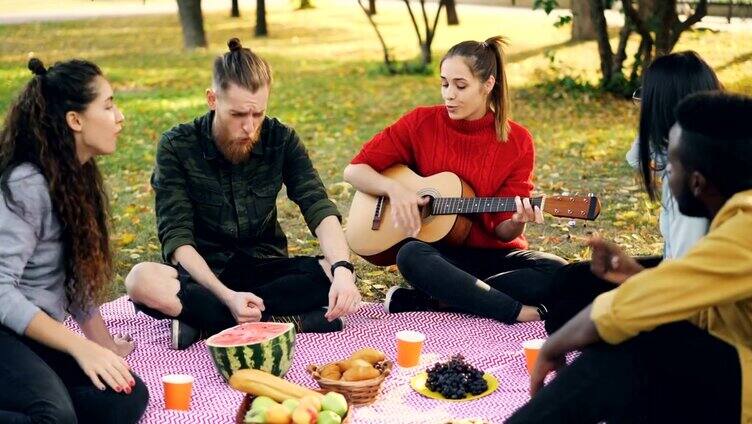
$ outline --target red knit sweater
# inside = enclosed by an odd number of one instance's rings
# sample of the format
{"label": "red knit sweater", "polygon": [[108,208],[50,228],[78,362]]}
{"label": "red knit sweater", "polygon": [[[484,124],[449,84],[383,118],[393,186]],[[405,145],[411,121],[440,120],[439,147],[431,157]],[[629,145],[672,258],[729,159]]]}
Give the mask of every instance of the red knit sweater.
{"label": "red knit sweater", "polygon": [[[533,188],[532,177],[535,155],[532,137],[526,129],[517,123],[510,121],[511,129],[507,143],[498,141],[495,130],[494,117],[491,111],[478,120],[451,120],[443,105],[415,109],[373,137],[353,160],[351,164],[367,164],[379,172],[397,164],[407,165],[422,176],[428,176],[441,172],[450,171],[456,174],[472,187],[477,197],[514,196],[529,197]],[[466,241],[465,246],[480,248],[507,248],[526,249],[528,244],[523,234],[509,242],[503,242],[494,235],[494,229],[498,224],[512,217],[511,213],[477,214],[469,215],[474,224]]]}

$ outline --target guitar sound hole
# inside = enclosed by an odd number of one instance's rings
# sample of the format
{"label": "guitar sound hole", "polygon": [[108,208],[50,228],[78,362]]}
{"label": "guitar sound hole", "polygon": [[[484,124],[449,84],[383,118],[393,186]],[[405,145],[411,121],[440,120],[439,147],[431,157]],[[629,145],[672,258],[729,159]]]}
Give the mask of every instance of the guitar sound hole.
{"label": "guitar sound hole", "polygon": [[430,195],[424,195],[423,198],[427,198],[429,199],[427,204],[421,207],[420,208],[420,214],[422,219],[425,220],[429,218],[432,215],[431,212],[433,209],[434,201],[434,197]]}

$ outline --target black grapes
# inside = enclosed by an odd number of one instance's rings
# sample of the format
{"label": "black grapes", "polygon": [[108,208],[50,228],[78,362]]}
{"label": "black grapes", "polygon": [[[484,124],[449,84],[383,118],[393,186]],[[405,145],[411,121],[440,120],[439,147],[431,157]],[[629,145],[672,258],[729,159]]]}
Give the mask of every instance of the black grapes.
{"label": "black grapes", "polygon": [[484,373],[466,362],[462,355],[457,354],[451,357],[449,361],[444,363],[436,363],[427,370],[427,379],[426,386],[429,390],[442,394],[445,398],[452,399],[461,399],[465,398],[467,394],[473,395],[477,395],[482,393],[488,389],[487,383],[483,378]]}

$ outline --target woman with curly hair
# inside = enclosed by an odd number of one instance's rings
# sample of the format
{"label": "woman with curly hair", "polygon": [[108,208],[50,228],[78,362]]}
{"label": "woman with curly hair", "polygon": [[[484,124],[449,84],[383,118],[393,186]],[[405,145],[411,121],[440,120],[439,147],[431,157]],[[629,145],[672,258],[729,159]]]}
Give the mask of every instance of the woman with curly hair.
{"label": "woman with curly hair", "polygon": [[[100,172],[93,157],[113,153],[124,118],[113,102],[113,90],[96,65],[88,61],[74,60],[58,63],[48,69],[37,59],[30,59],[28,66],[34,75],[11,106],[0,134],[0,387],[0,423],[52,422],[134,423],[143,415],[148,399],[147,387],[130,370],[124,359],[133,349],[133,343],[128,336],[110,336],[97,306],[113,274],[109,245],[107,200]],[[69,313],[78,323],[86,337],[81,337],[61,323]]]}

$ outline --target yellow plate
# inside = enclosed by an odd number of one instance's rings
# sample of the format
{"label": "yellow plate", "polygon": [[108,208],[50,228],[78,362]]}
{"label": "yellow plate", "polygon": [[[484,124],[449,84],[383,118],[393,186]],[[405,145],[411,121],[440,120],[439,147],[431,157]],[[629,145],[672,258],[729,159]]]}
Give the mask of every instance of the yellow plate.
{"label": "yellow plate", "polygon": [[487,383],[488,389],[482,393],[477,395],[466,395],[466,397],[462,399],[450,399],[446,398],[440,393],[429,390],[426,386],[427,376],[427,372],[421,372],[413,377],[410,382],[413,389],[419,393],[427,397],[440,400],[453,401],[461,402],[462,401],[474,400],[490,394],[499,388],[499,383],[495,376],[486,372],[483,376],[483,378]]}

